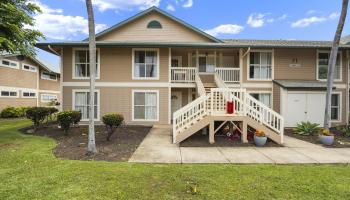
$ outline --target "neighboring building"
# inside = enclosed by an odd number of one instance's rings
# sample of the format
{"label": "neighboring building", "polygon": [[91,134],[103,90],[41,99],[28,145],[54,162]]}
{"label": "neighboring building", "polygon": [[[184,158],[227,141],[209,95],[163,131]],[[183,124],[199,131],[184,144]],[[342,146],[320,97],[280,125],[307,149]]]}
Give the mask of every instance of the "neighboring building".
{"label": "neighboring building", "polygon": [[2,53],[0,56],[0,110],[1,110],[9,106],[17,107],[38,106],[48,106],[52,100],[57,102],[60,97],[60,76],[58,72],[55,72],[51,66],[35,58],[31,58],[17,54],[12,54]]}
{"label": "neighboring building", "polygon": [[[144,124],[170,124],[174,116],[174,141],[178,142],[204,127],[209,125],[211,135],[214,131],[214,121],[240,121],[240,128],[246,133],[244,123],[260,129],[267,128],[268,135],[278,142],[282,142],[283,126],[290,127],[301,121],[310,121],[322,124],[324,115],[327,67],[332,42],[326,41],[248,40],[219,40],[155,7],[152,7],[96,35],[97,45],[97,68],[95,117],[98,122],[103,114],[114,112],[123,114],[127,123]],[[70,109],[81,110],[83,114],[83,119],[87,120],[88,116],[89,73],[88,56],[88,40],[73,42],[41,43],[38,48],[61,55],[62,93],[62,106],[64,110]],[[350,45],[341,44],[335,75],[335,88],[332,99],[332,124],[346,124],[348,120],[349,90],[348,69]],[[235,101],[235,114],[226,114],[226,102],[229,98]],[[226,88],[236,89],[230,91]]]}

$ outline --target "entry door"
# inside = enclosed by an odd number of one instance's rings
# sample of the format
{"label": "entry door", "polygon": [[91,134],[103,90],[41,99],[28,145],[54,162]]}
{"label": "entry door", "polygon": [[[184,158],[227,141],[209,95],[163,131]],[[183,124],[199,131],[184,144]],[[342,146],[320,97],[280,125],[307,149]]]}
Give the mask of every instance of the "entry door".
{"label": "entry door", "polygon": [[199,64],[199,72],[206,72],[207,61],[205,56],[199,56],[198,60]]}
{"label": "entry door", "polygon": [[172,92],[171,97],[171,112],[173,113],[182,107],[182,93],[178,91],[174,92]]}

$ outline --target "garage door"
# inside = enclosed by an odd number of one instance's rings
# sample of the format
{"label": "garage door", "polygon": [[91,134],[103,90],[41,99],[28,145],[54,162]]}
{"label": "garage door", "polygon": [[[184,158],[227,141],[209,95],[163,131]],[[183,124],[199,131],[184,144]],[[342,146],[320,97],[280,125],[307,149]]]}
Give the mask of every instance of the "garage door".
{"label": "garage door", "polygon": [[285,127],[294,127],[298,123],[302,121],[309,121],[313,123],[323,124],[324,117],[325,99],[325,93],[307,93],[287,92],[287,100],[285,106],[285,113],[283,114],[285,119]]}

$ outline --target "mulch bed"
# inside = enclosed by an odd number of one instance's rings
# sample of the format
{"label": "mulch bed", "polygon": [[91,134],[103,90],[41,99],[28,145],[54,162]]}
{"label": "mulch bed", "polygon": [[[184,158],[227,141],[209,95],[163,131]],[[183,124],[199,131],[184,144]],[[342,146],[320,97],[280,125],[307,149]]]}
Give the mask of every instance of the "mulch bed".
{"label": "mulch bed", "polygon": [[[57,127],[57,124],[51,124],[40,128],[36,133],[30,133],[33,135],[49,137],[55,139],[58,144],[53,151],[54,155],[57,157],[65,158],[75,160],[93,160],[116,161],[127,161],[131,156],[143,140],[148,133],[151,127],[147,126],[127,126],[118,128],[109,141],[106,140],[107,134],[105,126],[99,125],[95,126],[97,154],[93,155],[86,155],[86,151],[88,138],[88,126],[80,126],[71,128],[68,135],[64,135],[63,131]],[[23,132],[28,134],[27,130],[31,128],[22,129]]]}
{"label": "mulch bed", "polygon": [[285,129],[285,130],[284,134],[288,136],[292,137],[308,142],[315,144],[321,145],[325,147],[332,148],[350,148],[350,137],[346,137],[336,130],[331,130],[335,135],[334,142],[332,146],[322,145],[319,141],[319,137],[318,135],[314,135],[306,136],[302,135],[294,134],[292,129]]}
{"label": "mulch bed", "polygon": [[[202,132],[197,132],[197,133],[191,136],[182,142],[180,144],[181,147],[255,147],[254,141],[252,140],[248,141],[248,143],[242,143],[240,139],[232,139],[228,137],[225,135],[215,135],[215,143],[210,145],[209,140],[209,136],[207,135],[203,135]],[[267,142],[264,147],[281,147],[283,146],[276,143],[269,139],[268,138]]]}

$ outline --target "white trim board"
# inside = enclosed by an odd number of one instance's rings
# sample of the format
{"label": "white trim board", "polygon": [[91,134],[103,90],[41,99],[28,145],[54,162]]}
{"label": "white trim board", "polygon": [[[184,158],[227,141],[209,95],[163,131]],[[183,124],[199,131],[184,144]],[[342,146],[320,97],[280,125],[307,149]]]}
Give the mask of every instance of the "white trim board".
{"label": "white trim board", "polygon": [[[132,121],[137,122],[159,122],[159,116],[160,104],[159,99],[160,101],[159,94],[159,90],[134,90],[130,91],[132,92],[132,108],[131,112],[132,116]],[[150,93],[156,93],[157,97],[157,115],[156,119],[135,119],[134,112],[134,95],[136,92],[145,93],[149,92]]]}
{"label": "white trim board", "polygon": [[[88,80],[91,78],[89,77],[76,77],[75,74],[75,51],[78,50],[84,50],[89,51],[89,48],[73,48],[72,51],[72,79],[75,80],[73,79],[82,80]],[[100,79],[101,75],[100,70],[101,72],[100,67],[101,58],[100,53],[100,49],[98,48],[96,48],[97,56],[98,54],[97,67],[97,71],[96,71],[98,75],[98,76],[95,77],[97,80]]]}
{"label": "white trim board", "polygon": [[[97,107],[97,118],[93,120],[95,121],[100,121],[100,108],[101,104],[100,99],[100,91],[99,89],[95,89],[95,92],[97,92],[97,98],[98,102]],[[90,92],[90,90],[88,89],[73,89],[72,92],[72,110],[75,110],[75,93],[78,92]],[[89,119],[83,119],[82,117],[81,121],[89,121]]]}
{"label": "white trim board", "polygon": [[[160,53],[159,48],[133,48],[132,51],[132,65],[131,63],[132,69],[132,74],[131,76],[132,80],[159,80],[160,74]],[[135,63],[135,51],[156,51],[157,53],[157,72],[156,77],[135,77],[134,71]]]}
{"label": "white trim board", "polygon": [[[97,82],[95,83],[96,87],[154,87],[159,88],[170,87],[170,83],[168,82],[138,82],[134,81],[136,82]],[[63,81],[62,86],[73,86],[80,87],[78,86],[84,87],[88,87],[90,83],[88,82],[64,82]]]}

